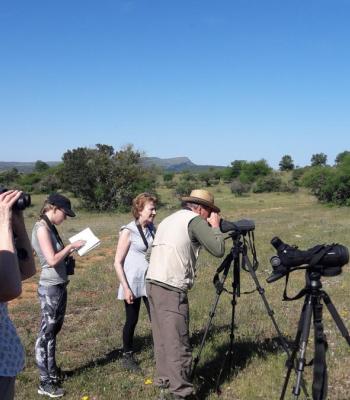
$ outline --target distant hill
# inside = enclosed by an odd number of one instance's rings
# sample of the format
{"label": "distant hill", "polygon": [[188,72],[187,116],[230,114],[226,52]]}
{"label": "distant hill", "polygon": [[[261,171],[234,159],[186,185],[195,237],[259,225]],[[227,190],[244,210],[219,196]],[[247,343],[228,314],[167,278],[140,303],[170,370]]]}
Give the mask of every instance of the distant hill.
{"label": "distant hill", "polygon": [[[29,173],[33,171],[35,166],[35,162],[8,162],[0,161],[0,172],[8,170],[15,168],[20,172],[25,173]],[[46,161],[47,165],[53,166],[59,164],[59,162],[55,161]]]}
{"label": "distant hill", "polygon": [[147,167],[153,166],[160,167],[160,168],[170,172],[180,172],[186,170],[195,172],[207,170],[210,168],[224,168],[223,166],[205,165],[197,165],[192,162],[188,157],[184,157],[166,158],[165,159],[156,157],[143,157],[142,160],[143,165]]}
{"label": "distant hill", "polygon": [[[166,171],[173,172],[179,172],[187,170],[190,171],[195,172],[207,170],[210,168],[224,168],[223,166],[203,165],[196,165],[187,157],[162,158],[154,157],[142,157],[141,160],[142,164],[146,167],[156,166]],[[35,162],[6,162],[0,161],[0,172],[16,168],[19,172],[24,173],[29,173],[33,171],[35,166]],[[55,161],[47,161],[45,162],[51,166],[59,164],[61,162]]]}

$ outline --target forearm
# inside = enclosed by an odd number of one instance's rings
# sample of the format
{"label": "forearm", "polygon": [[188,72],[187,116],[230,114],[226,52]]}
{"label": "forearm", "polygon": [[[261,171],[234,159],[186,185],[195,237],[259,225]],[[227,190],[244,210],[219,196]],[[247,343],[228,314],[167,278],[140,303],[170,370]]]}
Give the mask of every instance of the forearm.
{"label": "forearm", "polygon": [[4,225],[0,225],[0,251],[5,251],[14,252],[15,248],[13,238],[13,233],[11,228],[9,224],[2,224]]}
{"label": "forearm", "polygon": [[20,272],[17,257],[15,253],[13,240],[12,236],[12,232],[9,226],[2,225],[0,228],[0,302],[5,302],[14,299],[20,295],[22,289]]}
{"label": "forearm", "polygon": [[71,244],[66,245],[63,249],[56,253],[53,253],[45,258],[49,266],[50,267],[54,268],[55,267],[63,260],[74,250]]}
{"label": "forearm", "polygon": [[130,239],[130,233],[128,229],[123,229],[120,234],[119,240],[118,241],[117,248],[115,256],[114,265],[118,279],[125,292],[128,288],[129,290],[129,285],[125,274],[124,267],[124,263],[128,253],[131,244]]}
{"label": "forearm", "polygon": [[205,221],[199,218],[194,218],[190,223],[188,229],[190,237],[198,241],[208,252],[216,257],[222,257],[225,252],[225,245],[223,236],[219,228],[213,228],[208,225]]}
{"label": "forearm", "polygon": [[117,277],[124,290],[129,289],[129,287],[125,274],[124,269],[122,265],[119,261],[115,261],[115,262],[114,266],[116,271]]}

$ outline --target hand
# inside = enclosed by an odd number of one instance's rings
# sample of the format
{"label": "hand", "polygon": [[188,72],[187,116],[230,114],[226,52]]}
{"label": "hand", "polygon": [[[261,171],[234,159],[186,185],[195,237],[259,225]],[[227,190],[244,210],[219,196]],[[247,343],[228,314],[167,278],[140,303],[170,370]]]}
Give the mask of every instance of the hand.
{"label": "hand", "polygon": [[15,190],[10,190],[0,194],[0,224],[1,226],[6,225],[11,226],[12,221],[13,207],[14,204],[18,199],[22,193],[21,191]]}
{"label": "hand", "polygon": [[220,222],[221,218],[219,214],[215,212],[212,211],[210,215],[207,219],[207,222],[214,228],[218,228],[220,226]]}
{"label": "hand", "polygon": [[86,244],[86,241],[84,240],[80,240],[76,241],[72,243],[71,242],[72,251],[77,250],[82,247]]}
{"label": "hand", "polygon": [[124,294],[125,300],[128,304],[133,304],[134,302],[134,296],[131,290],[129,289],[131,288],[128,288],[124,290]]}

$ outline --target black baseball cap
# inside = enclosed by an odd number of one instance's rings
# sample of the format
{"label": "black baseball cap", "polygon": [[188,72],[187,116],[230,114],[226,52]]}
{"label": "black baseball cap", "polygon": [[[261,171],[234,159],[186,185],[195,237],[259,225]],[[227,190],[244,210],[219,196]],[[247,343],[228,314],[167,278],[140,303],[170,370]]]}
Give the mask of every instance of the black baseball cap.
{"label": "black baseball cap", "polygon": [[49,195],[48,200],[49,203],[56,206],[62,210],[67,215],[71,217],[75,217],[76,215],[73,211],[71,207],[71,203],[69,199],[66,197],[58,193],[53,193]]}

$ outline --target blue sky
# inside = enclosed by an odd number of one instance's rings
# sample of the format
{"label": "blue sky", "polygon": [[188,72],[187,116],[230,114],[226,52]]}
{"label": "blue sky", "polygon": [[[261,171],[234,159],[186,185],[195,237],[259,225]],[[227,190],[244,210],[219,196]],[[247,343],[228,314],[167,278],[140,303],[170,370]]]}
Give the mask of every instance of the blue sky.
{"label": "blue sky", "polygon": [[256,160],[264,158],[275,168],[282,156],[289,153],[297,165],[309,165],[312,154],[324,152],[331,164],[339,152],[350,149],[349,137],[350,125],[350,0],[128,0],[37,0],[0,0],[0,122],[1,144],[0,161],[60,160],[65,150],[102,143],[112,145],[116,150],[129,143],[148,156],[167,157],[187,156],[197,164],[227,165],[235,159]]}

